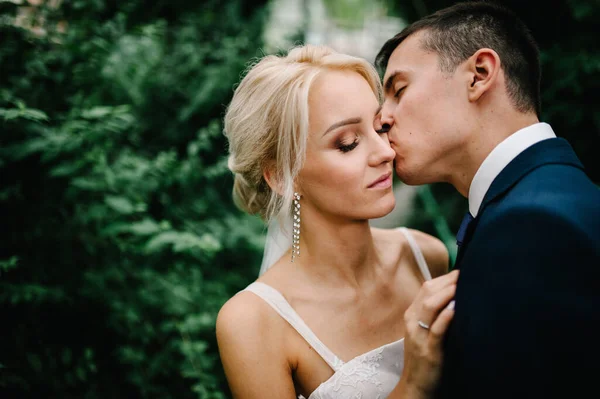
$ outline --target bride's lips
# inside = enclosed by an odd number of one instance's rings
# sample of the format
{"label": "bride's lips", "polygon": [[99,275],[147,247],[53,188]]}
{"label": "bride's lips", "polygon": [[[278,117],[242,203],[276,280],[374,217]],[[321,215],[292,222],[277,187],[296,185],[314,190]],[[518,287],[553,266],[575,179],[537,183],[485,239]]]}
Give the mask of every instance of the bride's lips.
{"label": "bride's lips", "polygon": [[387,172],[369,185],[368,188],[387,188],[391,187],[392,183],[392,172]]}

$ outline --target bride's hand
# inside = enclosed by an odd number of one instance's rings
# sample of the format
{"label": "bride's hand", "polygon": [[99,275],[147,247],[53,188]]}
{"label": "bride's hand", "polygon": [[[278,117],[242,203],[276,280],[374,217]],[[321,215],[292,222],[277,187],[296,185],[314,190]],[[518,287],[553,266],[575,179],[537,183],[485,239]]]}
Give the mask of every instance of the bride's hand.
{"label": "bride's hand", "polygon": [[418,397],[429,397],[433,392],[440,378],[443,356],[442,347],[444,335],[454,315],[454,297],[459,271],[455,270],[447,274],[425,282],[414,300],[405,313],[404,320],[406,329],[405,340],[405,353],[404,368],[402,376],[403,383],[410,387],[412,391],[419,393]]}

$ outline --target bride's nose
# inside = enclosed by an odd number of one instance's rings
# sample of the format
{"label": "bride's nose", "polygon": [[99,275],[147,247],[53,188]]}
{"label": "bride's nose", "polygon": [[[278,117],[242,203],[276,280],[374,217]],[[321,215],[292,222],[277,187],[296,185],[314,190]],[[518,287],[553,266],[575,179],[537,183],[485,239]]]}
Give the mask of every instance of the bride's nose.
{"label": "bride's nose", "polygon": [[379,137],[374,141],[374,147],[373,147],[369,158],[369,162],[372,166],[376,166],[381,164],[393,161],[395,157],[395,151],[391,147],[389,142],[387,133],[381,133]]}

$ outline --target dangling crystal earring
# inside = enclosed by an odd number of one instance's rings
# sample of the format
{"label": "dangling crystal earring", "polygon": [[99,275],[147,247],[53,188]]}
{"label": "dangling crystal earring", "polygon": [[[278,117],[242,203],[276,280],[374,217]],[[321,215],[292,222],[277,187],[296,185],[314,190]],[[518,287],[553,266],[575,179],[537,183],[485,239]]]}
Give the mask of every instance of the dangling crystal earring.
{"label": "dangling crystal earring", "polygon": [[291,262],[294,262],[295,258],[300,256],[300,249],[299,245],[300,233],[300,195],[294,191],[293,208],[293,234],[292,253],[292,257]]}

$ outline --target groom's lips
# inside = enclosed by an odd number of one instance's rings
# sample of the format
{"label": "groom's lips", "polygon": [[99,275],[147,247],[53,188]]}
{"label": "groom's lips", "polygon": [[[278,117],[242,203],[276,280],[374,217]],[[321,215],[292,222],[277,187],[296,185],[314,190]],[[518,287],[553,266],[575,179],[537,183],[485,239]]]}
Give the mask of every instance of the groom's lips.
{"label": "groom's lips", "polygon": [[391,176],[392,172],[391,171],[384,174],[368,186],[368,188],[387,188],[391,186],[392,181]]}

